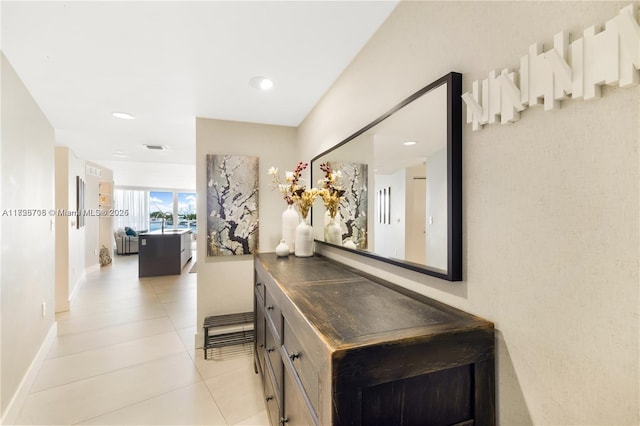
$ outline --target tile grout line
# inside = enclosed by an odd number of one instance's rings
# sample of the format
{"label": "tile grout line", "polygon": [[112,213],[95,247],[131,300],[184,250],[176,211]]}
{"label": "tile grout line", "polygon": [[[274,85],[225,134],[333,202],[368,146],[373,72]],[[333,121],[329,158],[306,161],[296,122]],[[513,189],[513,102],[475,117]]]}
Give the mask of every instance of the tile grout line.
{"label": "tile grout line", "polygon": [[95,416],[83,419],[78,422],[72,424],[74,425],[78,425],[85,422],[108,414],[113,413],[132,406],[166,395],[171,393],[203,382],[199,381],[201,382],[196,382],[182,386],[176,388],[160,394],[149,397],[115,409],[99,414]]}
{"label": "tile grout line", "polygon": [[[54,386],[39,390],[35,392],[31,392],[27,395],[30,397],[46,391],[50,391],[54,389],[59,388],[84,381],[97,378],[98,377],[106,375],[141,366],[142,365],[157,361],[184,353],[180,351],[160,356],[160,357],[136,363],[121,367],[105,372],[100,373],[74,380]],[[39,370],[38,375],[39,377],[40,372]]]}
{"label": "tile grout line", "polygon": [[[127,368],[158,360],[178,353],[182,353],[182,351],[176,351],[165,355],[138,362],[89,376],[41,389],[36,392],[38,392],[66,385],[67,384],[81,381],[85,379],[97,377],[101,375],[107,374]],[[149,335],[125,341],[103,346],[103,347],[89,349],[74,353],[58,357],[45,359],[45,362],[55,360],[60,360],[63,358],[74,356],[92,351],[103,350],[108,347],[131,343],[137,340],[142,340],[163,335],[169,335],[175,333],[175,331],[170,330],[163,332]],[[44,364],[38,372],[38,376],[34,382],[35,385],[44,367]],[[178,334],[177,336],[178,340],[181,340]]]}
{"label": "tile grout line", "polygon": [[168,316],[165,310],[164,314],[160,314],[145,318],[136,319],[131,321],[126,321],[119,323],[110,324],[103,327],[99,327],[91,329],[80,331],[72,332],[61,334],[58,333],[57,337],[73,336],[85,333],[91,333],[98,332],[107,328],[125,325],[160,318],[165,316],[169,317]]}
{"label": "tile grout line", "polygon": [[[64,357],[80,354],[86,352],[107,348],[107,347],[125,343],[128,343],[133,341],[168,333],[175,331],[173,330],[165,330],[163,331],[157,331],[148,333],[143,336],[128,338],[124,340],[108,344],[98,346],[69,353],[45,358],[45,361],[63,358]],[[69,334],[57,337],[71,336],[83,333],[77,333],[73,334]],[[162,315],[158,317],[153,318],[149,319],[151,320],[163,317]],[[132,324],[136,322],[149,321],[147,320],[142,320],[130,323]],[[90,331],[86,333],[93,333],[93,331]]]}
{"label": "tile grout line", "polygon": [[[223,411],[216,400],[211,390],[207,384],[206,385],[206,380],[202,373],[198,367],[195,360],[195,350],[198,348],[194,348],[194,355],[192,356],[187,347],[187,352],[197,372],[197,373],[205,387],[213,403],[227,425],[231,425],[230,424],[225,415]],[[184,346],[184,341],[183,344]],[[185,347],[186,349],[186,344]]]}

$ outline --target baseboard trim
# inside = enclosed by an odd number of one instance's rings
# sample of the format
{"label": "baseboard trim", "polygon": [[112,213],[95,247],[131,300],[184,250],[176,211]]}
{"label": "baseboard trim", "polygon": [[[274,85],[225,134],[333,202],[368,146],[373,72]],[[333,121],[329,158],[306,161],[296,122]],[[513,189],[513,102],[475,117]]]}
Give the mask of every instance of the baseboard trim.
{"label": "baseboard trim", "polygon": [[100,267],[101,268],[99,263],[94,264],[86,268],[85,269],[84,277],[83,278],[90,274],[91,273],[100,271]]}
{"label": "baseboard trim", "polygon": [[36,355],[30,365],[26,373],[23,377],[18,387],[1,418],[0,424],[5,425],[11,425],[16,423],[20,410],[23,406],[29,394],[30,389],[35,381],[49,350],[57,335],[57,322],[54,321]]}
{"label": "baseboard trim", "polygon": [[81,276],[76,283],[68,299],[69,305],[69,309],[71,308],[72,302],[78,293],[80,289],[86,280],[87,275],[95,270],[99,270],[99,265],[95,265],[98,267],[96,268],[93,266],[85,268]]}

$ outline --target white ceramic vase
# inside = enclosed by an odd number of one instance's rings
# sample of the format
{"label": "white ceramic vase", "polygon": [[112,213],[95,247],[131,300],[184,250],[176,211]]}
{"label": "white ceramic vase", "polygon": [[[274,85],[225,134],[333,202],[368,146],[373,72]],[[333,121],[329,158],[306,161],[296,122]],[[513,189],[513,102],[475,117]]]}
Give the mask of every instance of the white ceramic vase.
{"label": "white ceramic vase", "polygon": [[296,227],[295,240],[295,256],[300,257],[308,257],[313,256],[313,229],[309,222],[308,216],[302,220]]}
{"label": "white ceramic vase", "polygon": [[290,253],[290,250],[288,246],[283,239],[281,241],[278,245],[275,250],[277,256],[280,257],[288,257]]}
{"label": "white ceramic vase", "polygon": [[325,210],[325,214],[323,216],[323,226],[325,226],[329,224],[331,220],[330,212],[327,208],[327,210]]}
{"label": "white ceramic vase", "polygon": [[288,205],[287,209],[282,213],[282,238],[289,249],[289,253],[293,254],[295,250],[296,228],[300,221],[298,212],[293,205]]}
{"label": "white ceramic vase", "polygon": [[349,238],[344,242],[343,247],[353,250],[357,250],[357,246],[351,238]]}
{"label": "white ceramic vase", "polygon": [[338,221],[333,217],[331,217],[329,222],[324,229],[324,236],[325,242],[341,246],[342,242],[341,227]]}

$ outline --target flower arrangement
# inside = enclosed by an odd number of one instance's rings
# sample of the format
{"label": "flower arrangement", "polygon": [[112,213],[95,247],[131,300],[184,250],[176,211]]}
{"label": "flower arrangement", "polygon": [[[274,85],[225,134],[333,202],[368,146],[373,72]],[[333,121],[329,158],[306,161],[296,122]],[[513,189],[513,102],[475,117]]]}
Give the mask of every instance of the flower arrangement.
{"label": "flower arrangement", "polygon": [[325,173],[325,177],[318,182],[318,183],[324,187],[317,192],[322,198],[325,206],[329,212],[331,218],[335,218],[338,211],[340,202],[344,197],[345,191],[337,182],[341,175],[340,171],[333,172],[326,162],[320,165],[321,170]]}
{"label": "flower arrangement", "polygon": [[293,198],[297,204],[300,212],[303,218],[306,219],[309,211],[316,197],[319,193],[318,189],[314,188],[306,189],[302,188],[295,191]]}
{"label": "flower arrangement", "polygon": [[278,168],[272,167],[268,170],[268,174],[272,176],[272,182],[274,187],[279,189],[288,205],[293,205],[296,201],[296,192],[306,189],[300,184],[302,171],[308,167],[308,163],[299,162],[293,172],[287,171],[285,173],[285,180],[283,181],[278,173]]}

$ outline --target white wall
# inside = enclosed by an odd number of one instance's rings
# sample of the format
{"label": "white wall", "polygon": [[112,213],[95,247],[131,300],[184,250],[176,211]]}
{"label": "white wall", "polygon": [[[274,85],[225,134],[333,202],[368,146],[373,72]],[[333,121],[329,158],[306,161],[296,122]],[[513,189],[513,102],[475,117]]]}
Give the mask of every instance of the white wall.
{"label": "white wall", "polygon": [[[69,247],[76,247],[80,244],[84,245],[84,229],[77,230],[75,224],[76,218],[57,215],[55,221],[55,312],[61,312],[68,311],[70,306],[69,301],[70,295],[78,282],[84,267],[84,250],[80,251],[76,250],[71,251]],[[75,156],[69,148],[57,146],[55,150],[55,210],[72,211],[76,210],[75,190],[75,170],[81,168],[77,163],[82,163]]]}
{"label": "white wall", "polygon": [[[196,188],[198,200],[197,211],[198,232],[197,245],[197,262],[198,266],[197,289],[197,329],[199,333],[205,316],[249,311],[253,310],[253,256],[230,256],[206,257],[206,204],[206,154],[225,154],[259,156],[259,252],[273,252],[281,239],[281,214],[288,207],[278,191],[271,189],[271,177],[267,172],[270,167],[278,167],[283,174],[285,170],[293,170],[297,163],[295,142],[296,128],[197,118],[196,123]],[[201,335],[197,341],[201,344]]]}
{"label": "white wall", "polygon": [[[114,216],[110,214],[105,216],[100,216],[99,220],[99,229],[98,252],[104,246],[111,253],[113,253],[114,243],[113,231],[114,225]],[[111,191],[110,204],[103,206],[103,210],[109,210],[114,209],[113,202],[113,172],[109,169],[93,163],[89,163],[94,167],[98,167],[100,170],[100,176],[98,184],[98,195],[100,198],[100,186],[102,182],[104,185],[104,191]],[[99,261],[99,254],[98,256],[98,263]]]}
{"label": "white wall", "polygon": [[[86,255],[85,245],[86,243],[86,227],[77,228],[78,217],[57,217],[57,221],[67,221],[68,230],[66,237],[68,240],[68,262],[67,266],[69,279],[66,293],[62,291],[58,285],[56,287],[56,298],[59,299],[58,290],[65,296],[68,304],[79,289],[85,275]],[[84,160],[78,158],[72,151],[68,150],[68,168],[66,184],[67,198],[67,209],[74,211],[77,209],[77,188],[76,177],[79,176],[86,182],[85,164]],[[63,233],[60,238],[66,238]],[[60,253],[56,253],[56,257]]]}
{"label": "white wall", "polygon": [[153,163],[126,161],[108,161],[100,160],[99,164],[111,170],[113,174],[114,185],[121,187],[152,188],[166,188],[183,189],[196,187],[196,168],[194,164]]}
{"label": "white wall", "polygon": [[[108,234],[112,234],[108,241],[113,241],[112,231],[106,232],[106,230],[112,228],[110,217],[104,217],[91,214],[85,217],[85,230],[84,251],[85,263],[84,272],[88,273],[99,269],[99,251],[101,247],[101,242],[107,240]],[[99,181],[112,181],[112,171],[99,164],[87,161],[82,161],[83,168],[83,172],[85,176],[85,209],[94,213],[99,209]],[[89,167],[94,173],[86,172]]]}
{"label": "white wall", "polygon": [[[54,218],[48,215],[27,217],[1,216],[1,308],[0,312],[1,334],[1,398],[0,411],[4,418],[32,362],[36,359],[41,347],[54,327]],[[26,209],[50,210],[54,205],[54,130],[4,56],[0,54],[2,71],[1,90],[2,95],[1,130],[1,177],[0,181],[3,210]],[[45,315],[41,314],[43,302],[47,307]]]}
{"label": "white wall", "polygon": [[[524,112],[520,121],[510,126],[493,125],[475,133],[465,124],[463,132],[463,210],[464,282],[450,283],[323,247],[322,252],[496,323],[498,420],[501,425],[640,424],[639,317],[639,261],[640,185],[638,143],[639,139],[640,89],[605,87],[601,101],[564,100],[560,110],[549,112],[534,107]],[[549,47],[556,32],[566,30],[579,37],[589,25],[602,24],[630,2],[402,2],[300,126],[298,137],[301,159],[309,159],[340,141],[419,88],[449,72],[462,72],[465,92],[471,89],[471,81],[485,78],[490,70],[509,66],[515,68],[532,43],[543,42]]]}
{"label": "white wall", "polygon": [[[76,225],[79,217],[71,216],[57,215],[55,219],[56,224],[55,251],[55,278],[56,284],[55,301],[55,312],[69,311],[71,301],[79,289],[87,273],[99,268],[98,256],[96,252],[103,241],[111,248],[113,239],[110,226],[111,218],[94,216],[89,215],[85,216],[85,226],[78,229]],[[85,211],[94,213],[98,207],[98,182],[102,180],[109,180],[113,177],[111,171],[97,164],[80,159],[67,147],[55,146],[55,210],[74,212],[77,210],[76,177],[80,176],[85,182]],[[94,170],[99,170],[100,177],[86,172],[88,164]]]}

